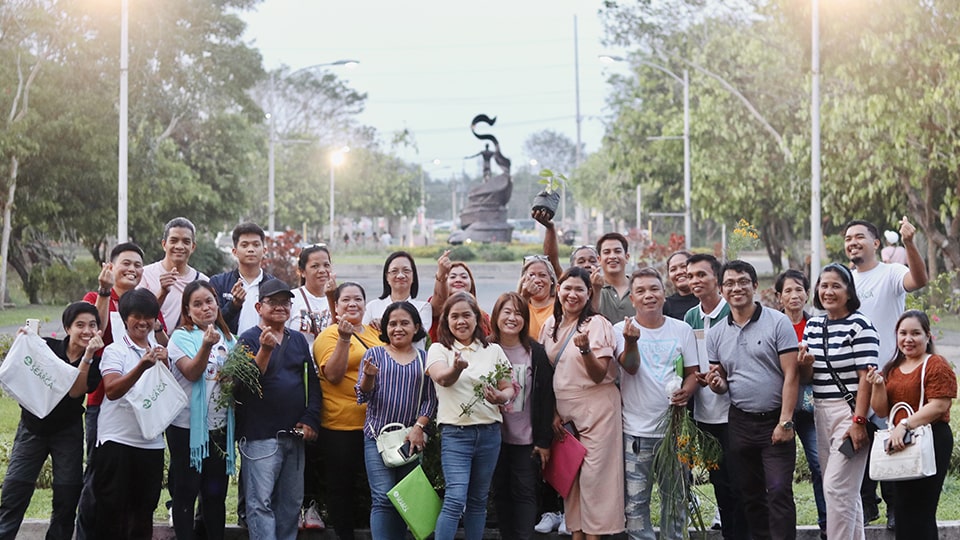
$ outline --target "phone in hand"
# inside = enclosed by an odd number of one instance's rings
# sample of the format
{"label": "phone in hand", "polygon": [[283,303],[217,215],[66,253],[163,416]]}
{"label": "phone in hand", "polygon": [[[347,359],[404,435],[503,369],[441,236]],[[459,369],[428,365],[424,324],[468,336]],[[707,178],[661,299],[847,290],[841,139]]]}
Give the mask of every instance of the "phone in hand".
{"label": "phone in hand", "polygon": [[405,458],[409,458],[414,453],[418,453],[415,451],[412,452],[411,442],[408,439],[399,449],[400,454]]}
{"label": "phone in hand", "polygon": [[852,440],[848,435],[842,442],[839,448],[839,452],[845,456],[849,459],[853,458],[855,454],[855,451]]}

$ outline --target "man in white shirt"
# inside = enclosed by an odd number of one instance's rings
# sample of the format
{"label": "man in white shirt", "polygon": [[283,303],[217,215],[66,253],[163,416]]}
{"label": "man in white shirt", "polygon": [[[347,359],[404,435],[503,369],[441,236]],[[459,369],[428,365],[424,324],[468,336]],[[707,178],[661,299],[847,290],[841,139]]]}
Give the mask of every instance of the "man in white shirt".
{"label": "man in white shirt", "polygon": [[165,331],[169,334],[179,325],[181,313],[181,301],[183,290],[187,284],[198,279],[208,279],[206,275],[188,265],[190,257],[196,248],[194,223],[184,217],[177,217],[165,223],[162,244],[165,254],[163,259],[144,267],[142,278],[138,288],[146,288],[155,294],[161,306]]}
{"label": "man in white shirt", "polygon": [[264,272],[261,267],[265,256],[265,234],[262,228],[250,221],[237,225],[232,232],[233,247],[232,252],[238,263],[237,269],[215,275],[209,279],[216,292],[221,312],[232,333],[239,335],[259,323],[259,315],[256,310],[260,284],[272,279],[272,275]]}

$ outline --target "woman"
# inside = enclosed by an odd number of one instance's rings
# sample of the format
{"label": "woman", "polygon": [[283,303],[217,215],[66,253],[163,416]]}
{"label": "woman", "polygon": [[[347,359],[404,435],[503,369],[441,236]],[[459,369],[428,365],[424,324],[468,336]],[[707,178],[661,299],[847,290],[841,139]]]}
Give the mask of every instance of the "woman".
{"label": "woman", "polygon": [[318,439],[321,449],[327,489],[326,501],[329,517],[340,540],[354,539],[354,512],[356,504],[355,485],[363,470],[364,456],[364,428],[366,405],[358,404],[355,386],[358,381],[362,358],[368,349],[383,345],[374,326],[363,324],[366,297],[364,289],[358,283],[346,282],[337,287],[334,297],[338,323],[323,330],[314,343],[314,356],[319,368],[322,394],[321,425]]}
{"label": "woman", "polygon": [[233,411],[218,407],[219,386],[218,375],[229,352],[237,343],[219,309],[215,288],[206,280],[196,280],[187,285],[182,296],[180,325],[170,337],[168,353],[173,365],[172,371],[189,399],[189,403],[166,430],[170,460],[168,479],[172,497],[171,511],[174,529],[178,538],[192,538],[194,534],[194,512],[198,494],[202,501],[202,521],[208,539],[223,539],[225,523],[225,502],[229,476],[234,470],[234,441],[227,439],[227,433],[232,433]]}
{"label": "woman", "polygon": [[871,404],[878,416],[887,417],[894,403],[907,402],[915,412],[909,416],[901,409],[894,418],[888,418],[888,425],[894,426],[890,435],[890,453],[905,449],[904,435],[917,426],[929,424],[932,430],[937,474],[930,477],[896,482],[896,495],[893,514],[897,516],[896,539],[939,539],[936,516],[940,496],[953,448],[953,435],[949,424],[952,401],[957,396],[957,378],[950,364],[941,356],[935,354],[928,316],[921,311],[909,310],[902,314],[896,323],[897,355],[885,368],[882,375],[873,368],[868,371],[867,377],[873,386]]}
{"label": "woman", "polygon": [[[41,469],[48,455],[53,459],[53,506],[47,538],[72,538],[74,530],[74,520],[83,482],[83,398],[99,386],[100,372],[94,364],[100,360],[96,352],[103,347],[98,310],[93,304],[81,301],[68,305],[62,314],[62,323],[67,335],[62,339],[44,338],[47,345],[60,359],[78,369],[79,373],[68,393],[47,416],[41,419],[23,408],[10,455],[0,497],[0,538],[14,538],[18,532],[34,491]],[[26,333],[25,327],[17,333]]]}
{"label": "woman", "polygon": [[[448,299],[443,308],[438,331],[438,341],[432,344],[428,352],[426,370],[436,386],[438,401],[437,419],[441,436],[441,460],[446,486],[441,512],[437,520],[435,535],[436,540],[452,540],[455,535],[462,515],[466,540],[481,540],[484,531],[488,491],[500,448],[502,415],[498,406],[508,403],[514,396],[514,389],[509,375],[499,379],[495,387],[482,381],[481,377],[503,371],[510,362],[498,345],[488,343],[479,325],[480,310],[474,297],[468,293],[458,291]],[[474,388],[478,384],[482,385],[482,396],[476,396]]]}
{"label": "woman", "polygon": [[[813,388],[811,383],[801,383],[798,401],[794,413],[794,428],[802,445],[810,472],[818,518],[818,523],[821,533],[821,538],[826,538],[826,505],[823,493],[823,488],[817,448],[816,428],[814,420]],[[783,311],[792,322],[798,341],[802,341],[806,322],[809,317],[804,308],[808,298],[809,280],[803,272],[793,269],[789,269],[779,275],[775,283],[775,296]]]}
{"label": "woman", "polygon": [[[434,292],[429,300],[434,316],[433,326],[427,329],[432,342],[436,342],[438,338],[438,325],[439,315],[442,311],[447,299],[457,292],[470,293],[476,300],[476,284],[472,273],[466,263],[458,261],[454,262],[450,261],[449,256],[450,251],[446,250],[438,260],[438,269],[435,277]],[[491,331],[490,319],[488,314],[481,310],[481,316],[479,320],[480,329],[488,336]]]}
{"label": "woman", "polygon": [[425,431],[437,408],[436,392],[425,372],[426,351],[414,347],[413,343],[425,337],[419,313],[410,302],[395,302],[387,307],[381,320],[380,340],[387,345],[372,348],[366,351],[356,387],[357,403],[367,403],[366,418],[364,425],[364,457],[371,496],[370,527],[373,538],[388,540],[403,540],[406,535],[406,524],[387,496],[388,491],[418,465],[418,460],[394,469],[386,466],[377,448],[376,438],[383,426],[392,423],[399,423],[412,428],[407,438],[411,452],[423,452],[426,442]]}
{"label": "woman", "polygon": [[301,332],[312,345],[316,338],[333,320],[329,307],[328,296],[332,296],[336,283],[335,276],[333,272],[331,255],[327,247],[322,245],[313,245],[303,249],[298,258],[298,275],[300,279],[300,287],[295,289],[291,309],[291,315],[286,328]]}
{"label": "woman", "polygon": [[[867,368],[877,364],[879,337],[870,320],[858,311],[860,304],[850,270],[841,264],[832,263],[823,268],[815,289],[814,306],[826,312],[824,316],[812,317],[807,322],[799,349],[799,359],[802,382],[813,381],[814,415],[818,444],[818,453],[827,510],[827,538],[864,539],[863,513],[859,498],[859,491],[869,450],[866,415],[869,409],[871,384],[866,380]],[[853,410],[843,396],[849,393],[855,396]],[[834,380],[830,371],[835,372],[842,388]]]}
{"label": "woman", "polygon": [[620,533],[624,530],[624,469],[610,465],[623,462],[621,403],[620,394],[614,383],[618,373],[617,363],[613,361],[615,339],[611,325],[605,318],[594,313],[591,306],[592,291],[589,271],[578,267],[571,267],[561,276],[553,315],[542,328],[540,338],[555,368],[554,383],[557,405],[557,414],[554,420],[554,431],[560,437],[563,424],[573,423],[587,452],[579,475],[565,501],[566,528],[571,531],[575,540],[598,539],[603,535]]}
{"label": "woman", "polygon": [[517,292],[526,300],[529,313],[528,335],[535,340],[539,338],[540,330],[548,318],[552,315],[555,301],[557,278],[553,267],[545,256],[527,256],[524,260]]}
{"label": "woman", "polygon": [[[371,301],[366,307],[366,312],[363,319],[363,324],[373,323],[378,324],[387,306],[395,302],[407,301],[416,307],[425,326],[425,332],[429,332],[433,319],[433,308],[429,302],[420,301],[415,299],[419,291],[419,280],[416,265],[412,256],[404,251],[398,251],[390,254],[385,261],[383,268],[383,292],[379,298]],[[417,347],[425,350],[426,340],[422,339],[416,342]]]}
{"label": "woman", "polygon": [[518,293],[508,292],[499,297],[493,308],[491,342],[500,345],[512,366],[517,396],[512,402],[501,407],[502,416],[500,453],[493,479],[493,490],[501,538],[523,539],[532,538],[537,515],[536,491],[539,480],[539,469],[547,464],[550,458],[550,447],[553,437],[552,426],[555,403],[553,388],[553,369],[548,360],[543,346],[530,338],[528,327],[530,323],[527,304]]}
{"label": "woman", "polygon": [[131,405],[122,398],[148,369],[168,369],[167,350],[153,341],[154,325],[160,312],[160,306],[155,295],[147,289],[133,289],[120,298],[118,309],[127,334],[104,349],[101,362],[101,370],[106,398],[103,402],[98,424],[98,445],[95,454],[94,496],[96,501],[96,538],[152,539],[153,513],[159,500],[164,464],[164,442],[162,434],[152,439],[144,439]]}

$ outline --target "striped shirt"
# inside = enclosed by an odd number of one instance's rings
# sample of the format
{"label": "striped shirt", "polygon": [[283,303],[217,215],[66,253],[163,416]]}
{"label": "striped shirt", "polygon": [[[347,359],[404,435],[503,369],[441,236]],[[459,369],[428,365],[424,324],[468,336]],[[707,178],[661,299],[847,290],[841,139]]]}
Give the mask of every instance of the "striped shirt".
{"label": "striped shirt", "polygon": [[812,317],[807,322],[803,338],[808,347],[808,353],[814,355],[813,374],[813,390],[815,398],[826,399],[843,398],[828,369],[824,356],[824,347],[823,334],[825,324],[828,329],[828,357],[830,364],[841,380],[848,392],[856,394],[859,382],[858,370],[865,370],[870,366],[877,366],[879,350],[879,336],[870,320],[858,310],[841,319],[828,321],[825,316]]}
{"label": "striped shirt", "polygon": [[[384,346],[376,346],[366,351],[360,366],[358,381],[355,387],[358,404],[368,403],[363,430],[367,438],[375,439],[384,425],[396,422],[408,427],[413,425],[420,416],[434,417],[437,407],[437,399],[433,383],[424,372],[426,352],[417,348],[418,359],[405,365],[398,364],[387,352]],[[374,381],[374,388],[368,393],[364,393],[359,389],[365,377],[363,367],[368,360],[379,368],[379,372]]]}

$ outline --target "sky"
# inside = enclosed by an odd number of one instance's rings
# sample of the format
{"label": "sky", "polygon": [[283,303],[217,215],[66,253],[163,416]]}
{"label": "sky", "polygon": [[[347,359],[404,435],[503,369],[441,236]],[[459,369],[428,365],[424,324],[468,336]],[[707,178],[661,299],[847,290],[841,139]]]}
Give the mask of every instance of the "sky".
{"label": "sky", "polygon": [[[241,15],[247,24],[246,41],[260,50],[267,70],[286,65],[291,71],[320,63],[349,59],[361,62],[355,68],[331,67],[353,88],[369,95],[359,122],[375,127],[386,144],[393,133],[408,129],[413,135],[420,152],[401,151],[400,158],[421,163],[432,177],[441,179],[461,173],[478,174],[479,159],[463,159],[482,150],[484,144],[469,131],[470,120],[479,113],[498,118],[496,125],[487,130],[499,139],[503,153],[518,167],[538,157],[524,155],[523,144],[528,136],[545,128],[559,131],[576,141],[575,50],[579,52],[581,139],[589,153],[599,148],[603,132],[607,75],[621,65],[606,66],[597,60],[600,54],[624,54],[601,46],[602,27],[598,13],[600,0],[490,0],[471,4],[460,0],[427,0],[407,2],[392,0],[361,0],[341,2],[322,0],[263,0],[255,10]],[[577,19],[578,48],[574,47],[574,15]]]}

